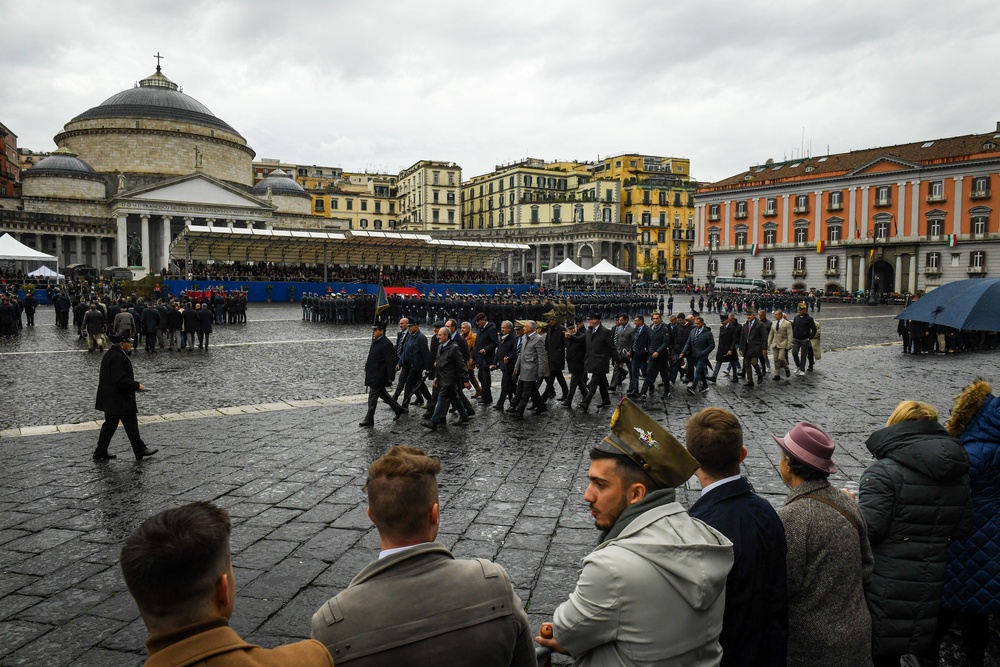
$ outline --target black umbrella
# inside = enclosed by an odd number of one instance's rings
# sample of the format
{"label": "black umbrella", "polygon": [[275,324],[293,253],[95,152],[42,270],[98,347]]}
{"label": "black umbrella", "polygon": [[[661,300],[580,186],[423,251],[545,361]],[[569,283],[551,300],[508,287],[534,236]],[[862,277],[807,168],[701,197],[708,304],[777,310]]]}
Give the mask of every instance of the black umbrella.
{"label": "black umbrella", "polygon": [[897,315],[896,319],[917,321],[948,326],[959,330],[1000,331],[1000,279],[992,279],[969,279],[956,281],[937,288],[927,293]]}

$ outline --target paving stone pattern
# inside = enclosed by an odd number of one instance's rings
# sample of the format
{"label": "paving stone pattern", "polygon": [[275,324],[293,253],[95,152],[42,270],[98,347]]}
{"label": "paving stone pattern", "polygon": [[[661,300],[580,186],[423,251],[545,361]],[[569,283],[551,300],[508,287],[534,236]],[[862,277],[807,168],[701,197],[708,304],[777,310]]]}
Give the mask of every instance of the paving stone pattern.
{"label": "paving stone pattern", "polygon": [[[142,426],[144,438],[161,452],[143,463],[132,462],[124,434],[117,434],[111,449],[121,457],[105,464],[91,462],[95,430],[0,438],[0,665],[138,665],[143,663],[145,630],[117,567],[117,554],[126,535],[145,518],[162,509],[196,500],[211,500],[231,512],[238,596],[232,626],[248,640],[268,647],[308,636],[310,615],[378,553],[378,536],[366,516],[362,485],[367,465],[394,444],[415,444],[441,457],[441,540],[459,557],[493,558],[508,569],[534,626],[547,619],[574,587],[580,559],[593,548],[597,535],[583,500],[589,447],[606,434],[610,411],[583,414],[558,407],[516,423],[490,409],[480,410],[469,425],[424,432],[416,414],[392,423],[390,410],[380,406],[372,431],[356,427],[364,409],[356,400],[267,412],[161,422]],[[803,418],[828,430],[838,442],[836,486],[854,487],[870,458],[863,444],[902,398],[927,399],[946,413],[952,396],[977,375],[993,375],[997,357],[987,353],[951,357],[902,355],[898,345],[827,353],[808,376],[747,389],[721,379],[706,396],[690,397],[679,391],[667,402],[647,406],[682,442],[686,417],[709,404],[730,408],[743,419],[750,453],[743,468],[757,490],[778,506],[787,491],[777,473],[778,450],[768,433],[782,434]],[[219,339],[240,342],[344,337],[338,342],[221,347],[205,355],[134,357],[139,379],[156,378],[163,391],[141,398],[144,412],[151,403],[159,413],[292,398],[357,394],[359,369],[368,346],[361,327],[345,330],[303,324],[292,321],[254,322],[237,332],[222,328]],[[4,418],[24,414],[4,427],[64,423],[75,415],[94,421],[91,405],[98,355],[0,355]],[[890,319],[844,320],[844,340],[890,341]],[[199,382],[177,390],[160,378],[172,366],[198,370]],[[61,393],[54,381],[72,374],[79,400]],[[686,506],[698,496],[694,481],[677,493]],[[31,398],[30,410],[10,394],[11,384]],[[41,342],[20,342],[52,350],[53,336],[40,332]],[[271,311],[276,320],[295,311]],[[823,329],[839,336],[833,320]]]}

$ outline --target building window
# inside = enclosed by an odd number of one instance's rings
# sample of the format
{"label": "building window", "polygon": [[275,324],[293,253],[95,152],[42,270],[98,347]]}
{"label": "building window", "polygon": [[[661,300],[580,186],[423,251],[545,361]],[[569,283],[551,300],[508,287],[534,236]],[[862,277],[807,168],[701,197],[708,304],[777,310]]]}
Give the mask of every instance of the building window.
{"label": "building window", "polygon": [[804,272],[806,267],[806,258],[803,256],[796,256],[793,262],[794,270],[797,272]]}
{"label": "building window", "polygon": [[835,211],[842,210],[843,206],[843,193],[840,191],[832,191],[828,193],[828,211]]}
{"label": "building window", "polygon": [[321,199],[316,199],[314,202],[314,212],[324,212],[325,210],[324,205],[324,201]]}
{"label": "building window", "polygon": [[643,193],[643,203],[648,206],[651,202],[651,194],[649,190],[644,190]]}
{"label": "building window", "polygon": [[531,212],[530,223],[539,223],[539,207],[536,205],[531,205]]}
{"label": "building window", "polygon": [[611,207],[603,207],[602,212],[602,222],[611,222]]}
{"label": "building window", "polygon": [[830,255],[827,259],[827,270],[832,272],[839,270],[839,257],[836,255]]}
{"label": "building window", "polygon": [[367,204],[368,204],[367,200],[362,199],[360,203],[361,207],[360,210],[363,211],[367,211],[368,209]]}
{"label": "building window", "polygon": [[[720,204],[710,204],[709,207],[709,221],[718,221],[720,218]],[[679,215],[678,218],[679,221]]]}
{"label": "building window", "polygon": [[795,204],[794,213],[808,213],[809,209],[808,202],[808,195],[796,195],[795,200]]}
{"label": "building window", "polygon": [[450,186],[454,186],[454,173],[450,171],[447,175],[448,179],[448,185]]}
{"label": "building window", "polygon": [[574,208],[574,222],[583,222],[584,210],[583,205],[575,205]]}
{"label": "building window", "polygon": [[552,208],[552,222],[556,223],[561,222],[561,207],[558,205],[554,205]]}
{"label": "building window", "polygon": [[666,239],[666,232],[664,231],[659,231],[657,234],[657,243],[665,243]]}
{"label": "building window", "polygon": [[613,201],[613,189],[606,189],[605,194],[605,202],[609,202]]}
{"label": "building window", "polygon": [[440,209],[432,209],[432,222],[435,223],[439,223],[440,221]]}
{"label": "building window", "polygon": [[928,182],[928,191],[927,202],[942,202],[945,200],[944,193],[944,181],[942,180]]}
{"label": "building window", "polygon": [[808,239],[808,227],[800,227],[795,229],[795,243],[806,243]]}
{"label": "building window", "polygon": [[771,245],[775,244],[776,240],[776,229],[766,229],[764,232],[764,241],[765,245]]}
{"label": "building window", "polygon": [[970,267],[982,269],[985,265],[985,251],[974,251],[970,253]]}
{"label": "building window", "polygon": [[890,223],[887,221],[877,221],[875,224],[875,239],[885,241],[889,236],[889,227]]}
{"label": "building window", "polygon": [[664,227],[665,227],[667,223],[666,220],[666,213],[664,212],[660,212],[659,215],[659,226]]}
{"label": "building window", "polygon": [[395,211],[395,202],[389,202],[389,213],[394,215]]}
{"label": "building window", "polygon": [[943,234],[944,220],[939,218],[938,218],[928,220],[928,236],[933,237],[939,237]]}
{"label": "building window", "polygon": [[448,211],[448,223],[453,224],[454,224],[455,220],[455,211],[451,210],[453,211]]}
{"label": "building window", "polygon": [[658,202],[660,206],[664,206],[668,205],[667,192],[661,190],[658,194]]}
{"label": "building window", "polygon": [[524,183],[526,187],[531,187],[532,185],[532,176],[530,175],[525,175],[524,178]]}
{"label": "building window", "polygon": [[680,271],[681,261],[679,257],[675,257],[673,260],[672,265],[673,271],[678,272]]}
{"label": "building window", "polygon": [[747,218],[747,203],[745,200],[736,202],[736,207],[735,218],[740,219]]}
{"label": "building window", "polygon": [[738,275],[742,275],[745,271],[745,258],[738,258],[734,260],[734,272]]}
{"label": "building window", "polygon": [[651,223],[651,217],[649,212],[644,212],[641,214],[642,222],[642,226],[649,226]]}
{"label": "building window", "polygon": [[333,210],[337,210],[339,207],[339,200],[336,198],[331,198],[330,201],[330,209]]}
{"label": "building window", "polygon": [[720,233],[718,228],[714,228],[709,231],[708,241],[710,249],[717,249],[719,246]]}
{"label": "building window", "polygon": [[633,224],[633,215],[631,212],[627,212],[629,213],[626,213],[625,220],[626,224]]}
{"label": "building window", "polygon": [[892,204],[891,195],[891,190],[890,186],[878,186],[875,190],[875,201],[874,205],[878,207],[889,206]]}
{"label": "building window", "polygon": [[972,189],[970,193],[970,199],[984,199],[990,197],[990,180],[988,176],[984,177],[975,177],[972,181]]}
{"label": "building window", "polygon": [[979,215],[972,218],[972,233],[977,236],[984,236],[987,232],[987,223],[988,219],[987,216]]}
{"label": "building window", "polygon": [[374,229],[377,230],[381,230],[382,228],[382,222],[380,219],[376,219],[375,221],[374,219]]}
{"label": "building window", "polygon": [[439,191],[437,190],[433,190],[432,193],[432,203],[436,203],[435,204],[439,203]]}
{"label": "building window", "polygon": [[377,213],[381,213],[381,202],[376,201],[374,204],[374,212]]}
{"label": "building window", "polygon": [[691,257],[689,257],[685,260],[686,272],[689,273],[693,272],[694,268],[694,259]]}
{"label": "building window", "polygon": [[708,270],[710,274],[716,275],[718,272],[718,259],[713,259],[708,262]]}
{"label": "building window", "polygon": [[437,185],[439,184],[440,172],[438,171],[433,171],[432,174],[432,181],[433,185]]}
{"label": "building window", "polygon": [[772,197],[766,199],[765,206],[764,215],[768,216],[777,215],[777,199]]}
{"label": "building window", "polygon": [[360,222],[360,226],[363,230],[368,228],[368,220],[366,219],[361,219]]}
{"label": "building window", "polygon": [[939,269],[940,265],[941,253],[939,252],[929,252],[926,256],[926,269]]}
{"label": "building window", "polygon": [[763,259],[763,272],[766,274],[774,274],[774,257],[767,257]]}
{"label": "building window", "polygon": [[737,246],[745,246],[747,239],[747,232],[742,230],[735,233],[735,242]]}

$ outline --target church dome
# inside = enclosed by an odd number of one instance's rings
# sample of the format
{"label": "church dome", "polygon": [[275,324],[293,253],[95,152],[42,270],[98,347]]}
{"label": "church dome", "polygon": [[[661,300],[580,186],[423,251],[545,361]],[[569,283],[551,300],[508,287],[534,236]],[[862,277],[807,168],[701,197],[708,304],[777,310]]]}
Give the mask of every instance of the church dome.
{"label": "church dome", "polygon": [[164,75],[157,66],[157,71],[139,82],[136,87],[117,93],[99,105],[90,109],[75,117],[71,123],[85,120],[103,118],[144,118],[181,121],[214,127],[239,135],[232,127],[217,117],[202,103],[180,91],[179,86]]}
{"label": "church dome", "polygon": [[42,159],[33,167],[23,172],[23,176],[31,178],[42,176],[72,176],[90,178],[103,181],[102,177],[88,164],[82,160],[73,152],[65,148],[59,148],[50,155]]}
{"label": "church dome", "polygon": [[303,187],[292,178],[290,174],[280,169],[272,172],[254,186],[251,191],[254,195],[264,197],[267,193],[269,187],[272,195],[273,196],[296,196],[309,198]]}

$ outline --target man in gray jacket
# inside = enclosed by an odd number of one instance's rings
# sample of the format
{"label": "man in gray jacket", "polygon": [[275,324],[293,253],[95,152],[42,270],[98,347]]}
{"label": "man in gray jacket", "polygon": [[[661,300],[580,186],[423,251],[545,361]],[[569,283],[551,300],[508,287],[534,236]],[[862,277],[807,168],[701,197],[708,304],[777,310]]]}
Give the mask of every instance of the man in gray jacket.
{"label": "man in gray jacket", "polygon": [[341,593],[322,605],[312,618],[312,637],[325,644],[338,666],[365,667],[387,665],[475,665],[479,667],[535,667],[536,660],[527,617],[504,568],[485,559],[457,560],[443,544],[435,541],[439,525],[438,485],[436,479],[442,464],[416,447],[395,446],[370,466],[365,488],[369,500],[368,515],[378,529],[381,549],[378,559],[365,567]]}
{"label": "man in gray jacket", "polygon": [[674,487],[686,482],[700,465],[667,431],[626,397],[611,420],[611,433],[591,451],[590,483],[584,496],[601,534],[599,546],[585,558],[575,591],[554,612],[552,623],[544,623],[536,643],[575,657],[575,666],[719,665],[722,653],[718,639],[722,628],[726,580],[733,563],[733,545],[721,532],[690,516],[675,499]]}

